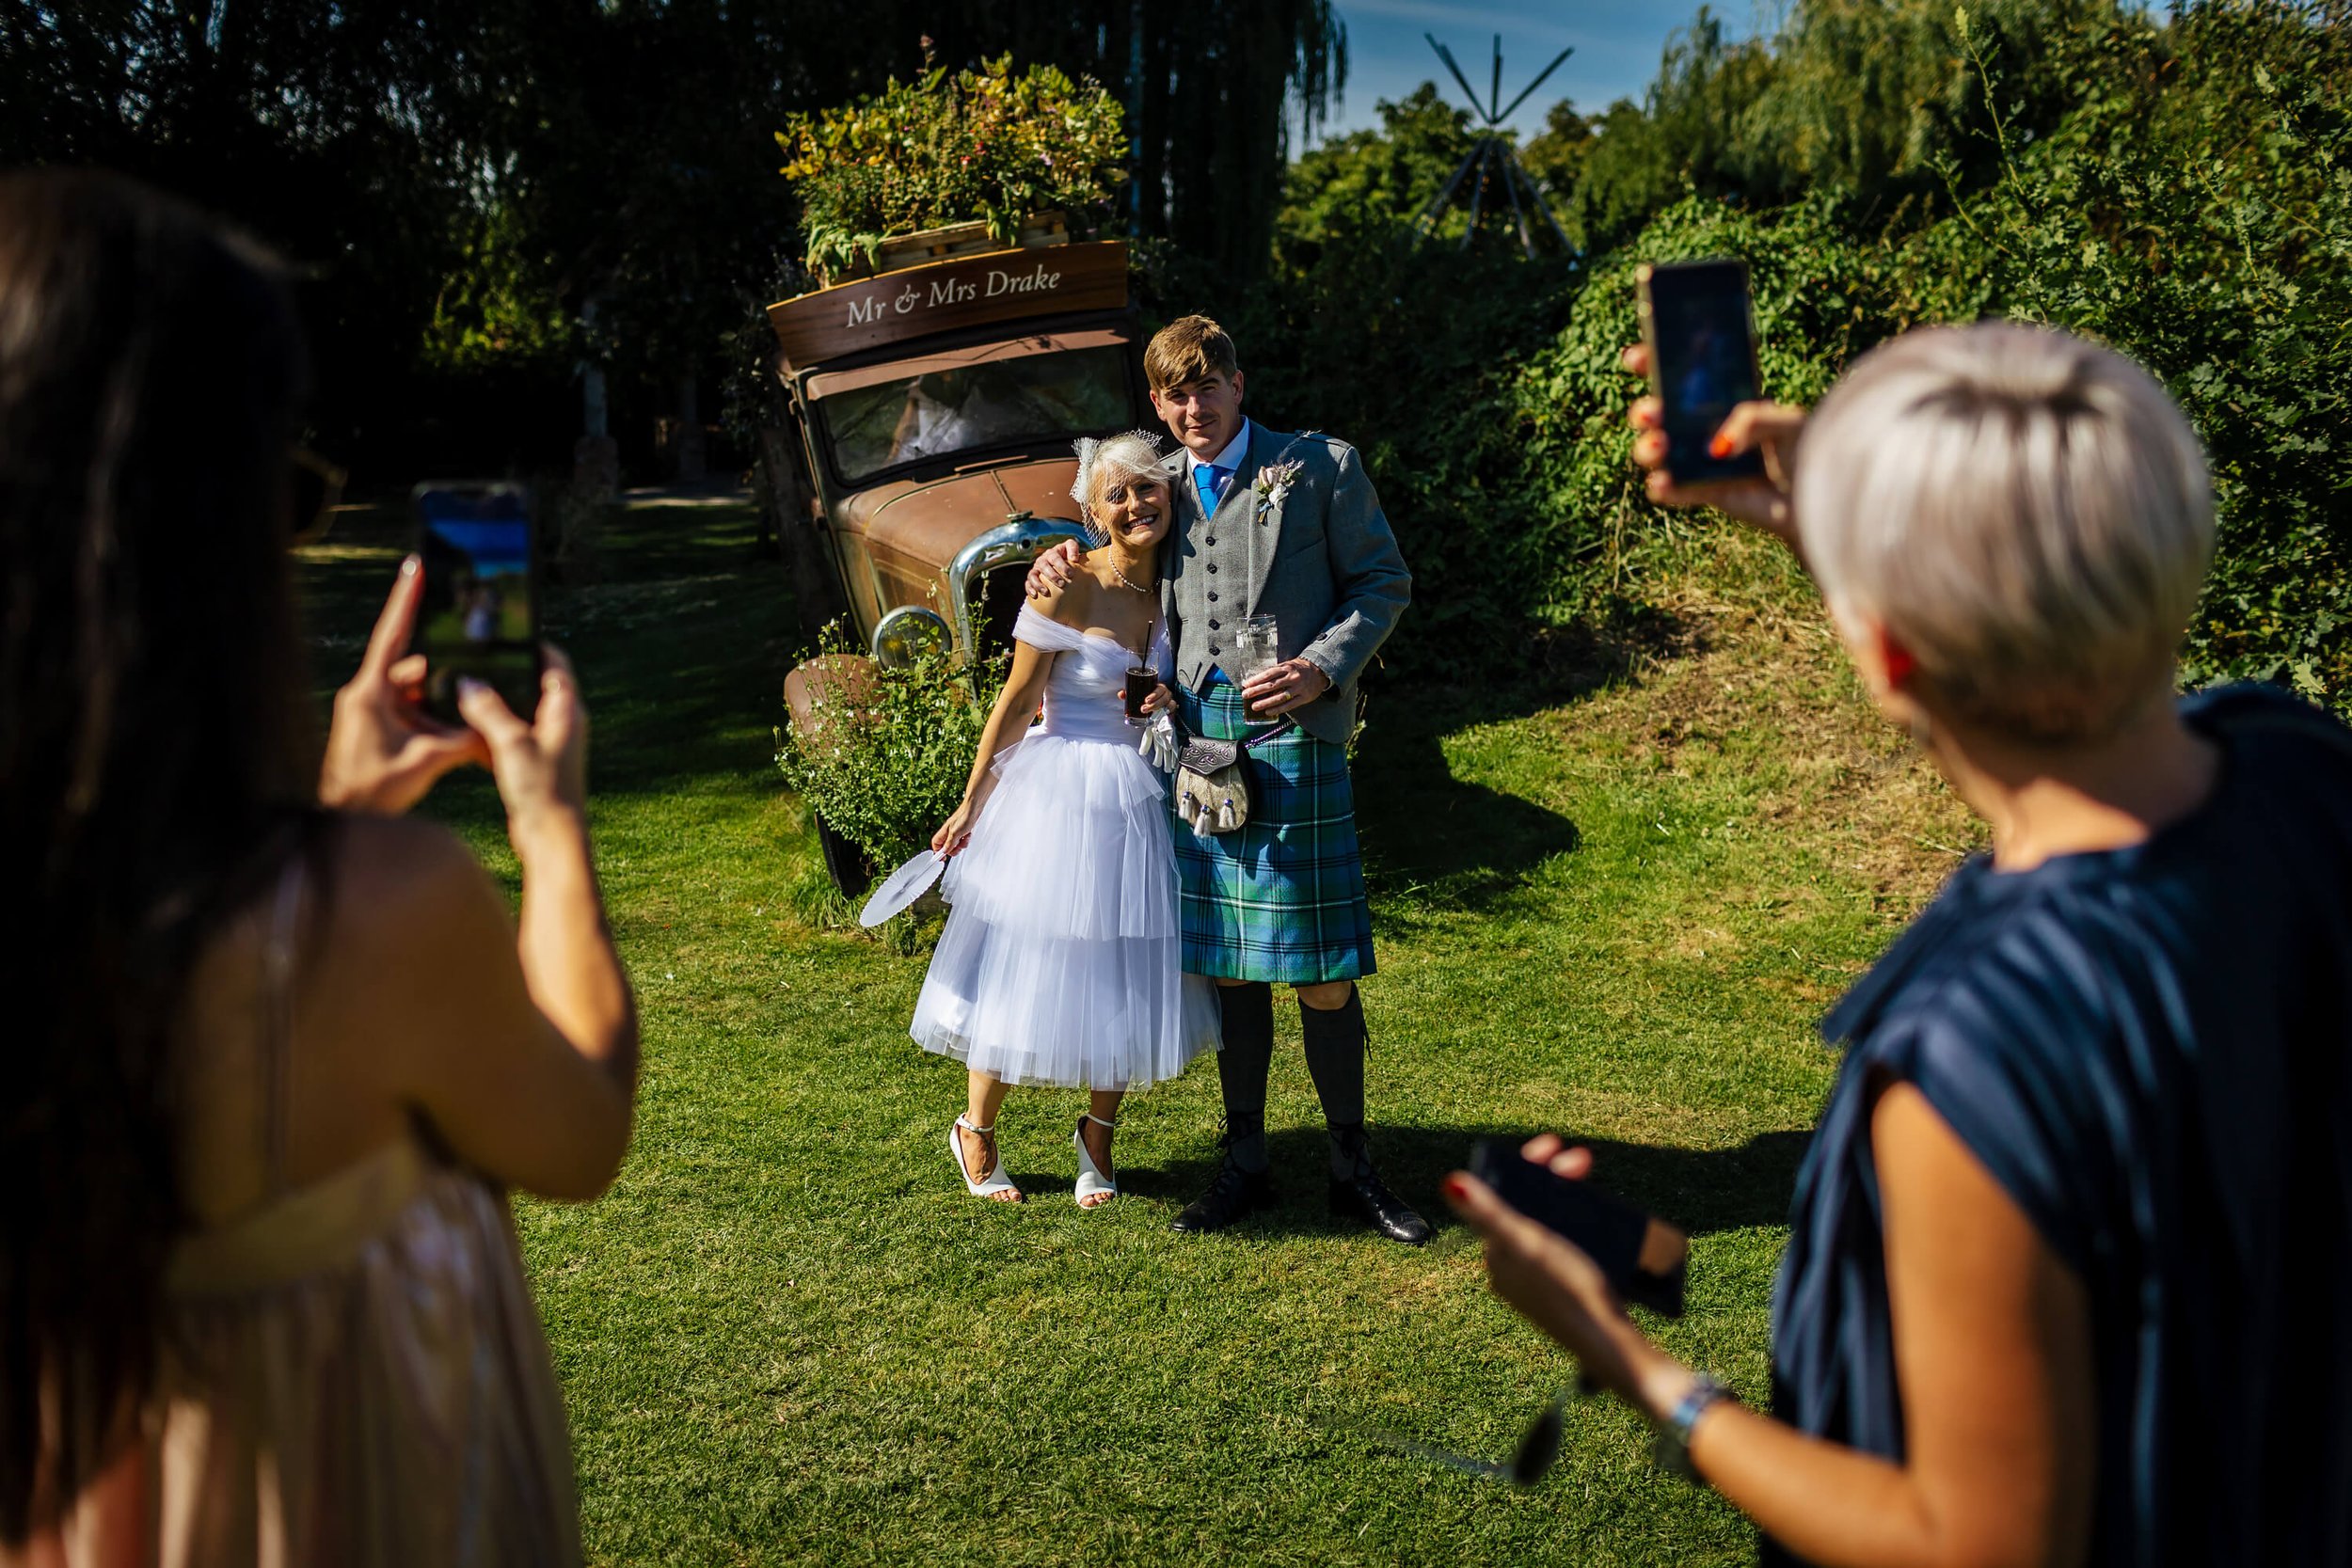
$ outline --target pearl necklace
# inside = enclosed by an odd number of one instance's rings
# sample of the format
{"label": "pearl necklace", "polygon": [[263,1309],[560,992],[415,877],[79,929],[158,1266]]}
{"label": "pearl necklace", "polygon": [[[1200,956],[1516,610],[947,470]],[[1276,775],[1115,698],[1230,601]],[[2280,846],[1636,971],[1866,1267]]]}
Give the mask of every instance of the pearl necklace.
{"label": "pearl necklace", "polygon": [[1155,591],[1156,585],[1148,587],[1136,583],[1121,571],[1115,558],[1105,555],[1105,562],[1119,581],[1132,591],[1139,594],[1150,594]]}

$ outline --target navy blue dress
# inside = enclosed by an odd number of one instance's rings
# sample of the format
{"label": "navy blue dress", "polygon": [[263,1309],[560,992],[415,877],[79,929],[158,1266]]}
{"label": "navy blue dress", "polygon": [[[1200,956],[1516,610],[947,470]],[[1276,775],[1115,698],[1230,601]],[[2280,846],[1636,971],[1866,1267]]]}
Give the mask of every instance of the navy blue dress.
{"label": "navy blue dress", "polygon": [[[1904,1450],[1869,1121],[1871,1079],[1915,1084],[2085,1285],[2093,1321],[2097,1424],[2096,1497],[2090,1562],[2101,1565],[2352,1562],[2352,732],[2276,690],[2239,687],[2186,700],[2183,716],[2224,753],[2215,795],[2196,812],[2135,847],[2061,857],[2015,874],[1972,860],[1823,1022],[1824,1036],[1851,1046],[1799,1178],[1772,1321],[1776,1414],[1806,1432],[1897,1460]],[[1794,1560],[1768,1540],[1767,1562]]]}

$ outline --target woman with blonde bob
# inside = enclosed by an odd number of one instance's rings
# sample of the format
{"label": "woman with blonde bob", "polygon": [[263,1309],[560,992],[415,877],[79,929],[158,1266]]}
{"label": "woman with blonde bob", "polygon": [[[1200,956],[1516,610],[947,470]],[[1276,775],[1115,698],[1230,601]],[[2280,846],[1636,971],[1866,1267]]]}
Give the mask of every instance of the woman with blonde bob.
{"label": "woman with blonde bob", "polygon": [[[1828,1565],[2343,1562],[2352,1554],[2352,736],[2327,715],[2277,692],[2239,687],[2176,698],[2174,658],[2214,545],[2210,486],[2201,448],[2179,410],[2148,373],[2118,355],[2052,329],[1994,324],[1911,333],[1862,358],[1813,416],[1760,404],[1736,410],[1714,448],[1763,451],[1770,479],[1703,490],[1676,484],[1654,402],[1635,404],[1636,454],[1660,502],[1713,505],[1781,537],[1804,556],[1870,696],[1991,827],[1992,852],[1970,861],[1823,1023],[1847,1057],[1799,1176],[1773,1315],[1773,1416],[1751,1413],[1653,1345],[1628,1318],[1589,1259],[1457,1172],[1447,1196],[1484,1237],[1494,1288],[1658,1426],[1661,1459],[1711,1483],[1764,1528],[1767,1560]],[[1524,1152],[1571,1179],[1591,1170],[1590,1153],[1544,1136]]]}

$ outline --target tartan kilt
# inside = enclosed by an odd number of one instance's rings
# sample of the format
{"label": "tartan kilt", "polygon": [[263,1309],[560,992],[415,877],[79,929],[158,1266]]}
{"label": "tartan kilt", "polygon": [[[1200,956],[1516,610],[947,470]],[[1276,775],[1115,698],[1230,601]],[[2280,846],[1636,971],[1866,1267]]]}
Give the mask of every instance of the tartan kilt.
{"label": "tartan kilt", "polygon": [[[1199,835],[1179,817],[1172,821],[1184,972],[1211,977],[1304,985],[1360,978],[1375,972],[1370,918],[1345,749],[1295,728],[1250,752],[1247,763],[1255,801],[1248,823],[1232,832]],[[1236,687],[1220,681],[1202,692],[1179,690],[1180,712],[1186,730],[1212,739],[1235,739],[1265,725],[1249,718]]]}

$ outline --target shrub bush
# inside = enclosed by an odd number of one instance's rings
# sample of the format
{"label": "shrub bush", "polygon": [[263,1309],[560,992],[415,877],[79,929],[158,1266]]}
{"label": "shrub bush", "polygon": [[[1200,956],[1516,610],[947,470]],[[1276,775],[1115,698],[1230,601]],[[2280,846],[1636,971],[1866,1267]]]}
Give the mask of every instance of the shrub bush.
{"label": "shrub bush", "polygon": [[[2352,14],[2282,0],[2183,6],[2169,21],[2100,0],[1964,10],[1903,0],[1882,16],[1843,0],[1800,5],[1772,47],[1720,48],[1712,34],[1671,51],[1652,109],[1614,108],[1589,154],[1581,211],[1591,228],[1632,236],[1573,268],[1518,260],[1515,245],[1413,246],[1403,227],[1463,132],[1428,95],[1382,107],[1385,130],[1312,153],[1294,168],[1279,280],[1235,310],[1257,405],[1294,422],[1326,425],[1364,448],[1417,578],[1416,603],[1390,654],[1398,668],[1464,676],[1522,669],[1532,628],[1605,612],[1629,578],[1681,558],[1653,546],[1689,537],[1693,522],[1650,508],[1632,478],[1618,349],[1635,337],[1634,263],[1732,253],[1750,262],[1768,394],[1809,403],[1864,349],[1910,326],[1994,314],[2047,322],[2103,341],[2146,364],[2181,401],[2211,451],[2221,526],[2219,553],[2185,655],[2188,678],[2274,677],[2338,705],[2352,703]],[[1798,101],[1867,34],[1905,58],[1880,62],[1889,80],[1935,83],[1931,135],[1867,124],[1870,97],[1857,88],[1804,121]],[[1626,182],[1646,159],[1681,183],[1662,208]],[[1729,121],[1683,112],[1728,94],[1753,106]]]}
{"label": "shrub bush", "polygon": [[[921,850],[961,800],[989,709],[1006,671],[1002,657],[976,666],[960,665],[943,654],[895,670],[868,664],[872,677],[851,689],[844,684],[819,693],[812,726],[779,729],[775,761],[786,781],[833,830],[858,846],[884,872]],[[838,622],[826,627],[819,654],[853,654]]]}

